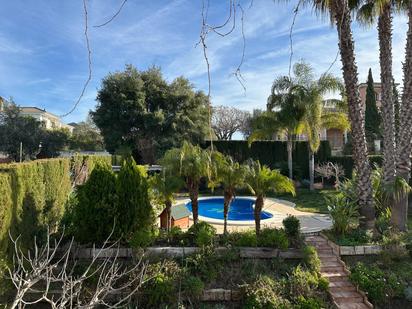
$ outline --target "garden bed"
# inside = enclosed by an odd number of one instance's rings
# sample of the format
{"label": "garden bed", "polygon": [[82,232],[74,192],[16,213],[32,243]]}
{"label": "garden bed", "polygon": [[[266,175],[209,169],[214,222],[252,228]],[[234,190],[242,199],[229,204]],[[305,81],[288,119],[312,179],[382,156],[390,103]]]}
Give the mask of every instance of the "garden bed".
{"label": "garden bed", "polygon": [[332,247],[333,253],[340,256],[346,256],[367,255],[376,255],[382,252],[382,246],[380,245],[374,245],[376,244],[370,245],[366,244],[366,245],[343,246],[337,244],[328,238],[329,237],[322,233],[321,232],[321,236],[326,239],[328,244]]}

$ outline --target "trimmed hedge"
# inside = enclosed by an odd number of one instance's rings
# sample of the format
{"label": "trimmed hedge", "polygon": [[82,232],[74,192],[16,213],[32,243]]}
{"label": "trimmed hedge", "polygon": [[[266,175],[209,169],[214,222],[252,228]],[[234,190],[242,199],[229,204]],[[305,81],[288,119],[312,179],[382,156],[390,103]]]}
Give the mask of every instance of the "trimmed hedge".
{"label": "trimmed hedge", "polygon": [[[230,156],[235,160],[239,162],[243,162],[250,158],[261,161],[259,162],[264,165],[274,168],[280,169],[282,173],[287,174],[287,143],[283,141],[258,141],[254,142],[249,146],[247,141],[239,140],[234,140],[232,141],[213,141],[213,144],[216,150]],[[299,178],[308,178],[309,174],[308,167],[309,162],[308,143],[304,141],[294,142],[293,151],[294,176],[295,175]],[[326,162],[331,156],[331,149],[328,141],[322,141],[318,152],[315,156],[315,162]],[[210,146],[210,140],[201,147],[206,148]]]}
{"label": "trimmed hedge", "polygon": [[111,157],[87,156],[77,156],[70,158],[47,159],[21,163],[5,164],[0,164],[0,255],[6,254],[10,242],[8,234],[9,230],[14,237],[21,235],[21,243],[23,247],[29,247],[33,242],[33,236],[42,237],[48,225],[52,230],[56,228],[65,210],[65,204],[72,190],[72,181],[76,174],[75,170],[81,170],[85,179],[97,162],[106,162],[111,163]]}

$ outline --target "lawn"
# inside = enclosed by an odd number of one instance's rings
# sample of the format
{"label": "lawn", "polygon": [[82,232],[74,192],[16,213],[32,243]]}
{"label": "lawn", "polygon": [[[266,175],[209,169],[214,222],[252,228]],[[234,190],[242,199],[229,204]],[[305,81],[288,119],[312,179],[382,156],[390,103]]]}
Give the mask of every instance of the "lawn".
{"label": "lawn", "polygon": [[272,196],[274,197],[290,201],[296,204],[296,209],[303,211],[309,212],[324,213],[328,213],[327,206],[325,200],[325,196],[330,196],[335,195],[338,191],[331,189],[327,189],[310,191],[309,189],[298,189],[295,198],[289,194],[285,194],[279,195],[279,194]]}

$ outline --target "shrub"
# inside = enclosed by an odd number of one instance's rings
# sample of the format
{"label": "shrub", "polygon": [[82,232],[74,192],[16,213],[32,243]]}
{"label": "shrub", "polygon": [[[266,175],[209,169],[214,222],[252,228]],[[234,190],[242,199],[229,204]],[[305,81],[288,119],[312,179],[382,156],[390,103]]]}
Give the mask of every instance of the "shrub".
{"label": "shrub", "polygon": [[359,214],[357,206],[354,202],[348,199],[342,194],[338,194],[333,197],[325,197],[328,206],[328,210],[333,222],[333,228],[337,234],[345,234],[354,223],[359,218]]}
{"label": "shrub", "polygon": [[291,238],[296,239],[299,237],[300,233],[300,222],[297,217],[292,215],[289,215],[282,221],[286,235]]}
{"label": "shrub", "polygon": [[321,262],[318,256],[316,249],[312,246],[306,246],[304,249],[304,255],[303,260],[305,264],[308,268],[309,269],[317,273],[321,272],[320,271]]}
{"label": "shrub", "polygon": [[189,228],[188,233],[193,236],[194,242],[197,246],[201,247],[206,246],[213,244],[214,238],[216,234],[216,229],[211,225],[205,222],[200,222],[198,223],[193,225]]}
{"label": "shrub", "polygon": [[350,280],[360,287],[360,289],[364,291],[368,294],[368,298],[374,303],[378,304],[382,304],[392,297],[402,296],[404,290],[404,286],[398,279],[395,274],[393,274],[386,276],[384,272],[375,265],[366,265],[362,263],[358,263],[355,267],[351,269]]}
{"label": "shrub", "polygon": [[211,247],[204,247],[201,251],[187,257],[185,261],[186,265],[190,271],[190,273],[200,277],[200,278],[206,282],[208,282],[217,277],[217,273],[218,261],[213,248]]}
{"label": "shrub", "polygon": [[77,205],[74,206],[73,213],[73,232],[76,240],[82,243],[95,242],[102,242],[109,236],[115,223],[116,213],[116,177],[109,166],[101,165],[97,165],[91,174],[87,182],[78,188],[77,193]]}
{"label": "shrub", "polygon": [[127,240],[137,231],[141,230],[146,231],[152,229],[154,222],[154,213],[149,199],[147,175],[144,166],[137,166],[135,162],[131,157],[123,162],[123,164],[117,178],[117,189],[118,203],[116,209],[116,226],[117,236]]}
{"label": "shrub", "polygon": [[296,301],[296,306],[295,304],[294,309],[318,309],[325,308],[325,304],[324,303],[321,299],[313,297],[306,298],[302,296],[299,296]]}
{"label": "shrub", "polygon": [[178,284],[178,278],[182,275],[182,271],[180,267],[176,262],[169,260],[165,260],[165,261],[149,265],[145,276],[148,281],[144,284],[142,289],[144,296],[144,302],[147,308],[161,308],[175,305],[177,301],[178,289],[177,282]]}
{"label": "shrub", "polygon": [[318,288],[323,291],[328,291],[329,289],[329,280],[327,278],[323,277],[319,277],[318,280]]}
{"label": "shrub", "polygon": [[250,284],[243,286],[242,290],[243,298],[243,308],[252,309],[260,308],[265,309],[276,308],[283,309],[292,308],[292,306],[288,300],[283,298],[279,293],[279,284],[271,278],[267,276],[259,276],[256,281]]}
{"label": "shrub", "polygon": [[289,244],[288,239],[285,232],[281,229],[266,228],[262,229],[258,237],[258,245],[264,247],[269,247],[283,249],[287,249]]}
{"label": "shrub", "polygon": [[154,239],[153,231],[148,229],[146,230],[141,229],[136,231],[132,234],[132,235],[129,242],[132,248],[143,248],[148,246],[151,245]]}
{"label": "shrub", "polygon": [[191,298],[197,299],[202,295],[204,288],[204,284],[200,278],[196,276],[186,276],[183,278],[182,285],[182,289],[185,293],[185,294]]}
{"label": "shrub", "polygon": [[243,247],[256,247],[257,245],[257,239],[256,234],[254,230],[248,230],[248,231],[232,233],[230,235],[231,240],[234,246]]}
{"label": "shrub", "polygon": [[295,298],[302,296],[306,298],[311,296],[314,289],[318,288],[318,281],[317,274],[308,270],[304,270],[301,266],[297,266],[289,277],[287,282],[288,290],[290,297]]}

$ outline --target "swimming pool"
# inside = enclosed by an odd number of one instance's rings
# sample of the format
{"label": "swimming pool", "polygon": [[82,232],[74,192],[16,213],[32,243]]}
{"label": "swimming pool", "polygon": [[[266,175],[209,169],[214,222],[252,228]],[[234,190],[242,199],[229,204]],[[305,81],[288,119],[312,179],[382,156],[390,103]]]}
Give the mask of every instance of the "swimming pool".
{"label": "swimming pool", "polygon": [[[230,206],[228,216],[228,220],[241,221],[245,221],[254,220],[254,207],[255,199],[246,197],[236,197],[232,202]],[[216,197],[211,198],[199,198],[199,216],[223,220],[223,205],[224,197]],[[261,219],[263,220],[268,219],[274,217],[271,213],[263,211],[261,213]],[[192,212],[192,207],[191,202],[187,202],[186,207]]]}

